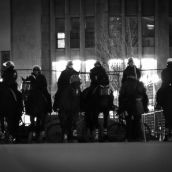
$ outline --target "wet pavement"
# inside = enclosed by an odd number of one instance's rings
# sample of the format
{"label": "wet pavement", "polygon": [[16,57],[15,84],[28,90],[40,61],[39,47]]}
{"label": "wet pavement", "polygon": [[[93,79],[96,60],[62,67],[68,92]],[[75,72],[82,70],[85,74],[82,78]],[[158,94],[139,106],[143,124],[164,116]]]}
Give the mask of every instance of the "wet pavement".
{"label": "wet pavement", "polygon": [[61,143],[51,144],[11,144],[7,145],[3,144],[0,145],[0,172],[9,172],[13,171],[18,172],[126,172],[124,171],[131,172],[150,172],[148,171],[155,172],[172,172],[172,143],[166,142],[135,142],[131,143],[123,142],[114,142],[112,143],[67,143],[59,144]]}

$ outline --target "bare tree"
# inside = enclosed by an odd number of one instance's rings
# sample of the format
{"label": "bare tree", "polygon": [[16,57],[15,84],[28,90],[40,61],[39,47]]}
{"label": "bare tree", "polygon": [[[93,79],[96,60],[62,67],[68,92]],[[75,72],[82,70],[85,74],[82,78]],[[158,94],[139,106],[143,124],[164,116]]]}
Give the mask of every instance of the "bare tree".
{"label": "bare tree", "polygon": [[[116,63],[111,66],[111,71],[110,79],[114,90],[118,90],[120,87],[120,80],[123,69],[124,71],[125,65],[125,60],[129,57],[133,57],[137,55],[138,35],[138,30],[137,28],[138,26],[136,17],[127,17],[125,20],[125,36],[122,35],[122,26],[122,21],[120,17],[109,17],[108,28],[107,25],[107,20],[103,19],[97,28],[98,36],[96,40],[96,55],[106,64],[109,59],[118,59],[120,63]],[[125,51],[126,57],[123,57],[122,48],[122,46],[125,47]]]}

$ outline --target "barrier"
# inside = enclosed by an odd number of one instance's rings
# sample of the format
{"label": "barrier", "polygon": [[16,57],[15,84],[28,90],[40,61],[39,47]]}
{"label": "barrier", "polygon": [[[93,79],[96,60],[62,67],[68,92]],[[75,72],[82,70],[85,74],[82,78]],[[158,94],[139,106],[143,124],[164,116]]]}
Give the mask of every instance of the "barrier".
{"label": "barrier", "polygon": [[154,111],[142,114],[142,123],[144,138],[145,141],[152,140],[156,140],[163,141],[165,137],[165,119],[163,114],[163,110],[157,110],[159,111]]}

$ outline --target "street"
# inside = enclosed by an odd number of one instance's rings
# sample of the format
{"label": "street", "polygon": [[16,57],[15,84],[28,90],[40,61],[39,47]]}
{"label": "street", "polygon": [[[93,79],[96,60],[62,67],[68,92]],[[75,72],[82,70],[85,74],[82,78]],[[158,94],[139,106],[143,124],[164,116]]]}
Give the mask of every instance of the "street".
{"label": "street", "polygon": [[136,172],[146,172],[153,171],[171,172],[172,164],[172,143],[162,142],[146,142],[148,143],[140,142],[136,143],[118,142],[111,143],[74,143],[52,144],[12,144],[6,145],[4,144],[0,145],[0,172],[9,172],[13,171],[18,172],[70,172],[122,172],[127,171]]}

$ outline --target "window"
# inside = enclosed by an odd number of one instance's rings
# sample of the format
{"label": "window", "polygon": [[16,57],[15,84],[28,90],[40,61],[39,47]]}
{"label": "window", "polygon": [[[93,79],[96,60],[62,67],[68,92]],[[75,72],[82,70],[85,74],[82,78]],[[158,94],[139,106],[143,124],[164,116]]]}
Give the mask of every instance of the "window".
{"label": "window", "polygon": [[55,16],[58,17],[64,17],[65,15],[65,1],[63,0],[55,0]]}
{"label": "window", "polygon": [[94,16],[95,10],[95,0],[87,0],[83,3],[85,3],[85,16]]}
{"label": "window", "polygon": [[121,38],[122,34],[122,22],[121,17],[109,17],[109,36],[112,40],[113,38],[113,46],[117,47],[120,43],[121,46],[122,40],[122,36]]}
{"label": "window", "polygon": [[108,9],[109,7],[109,16],[121,16],[121,2],[123,1],[119,0],[109,0]]}
{"label": "window", "polygon": [[155,36],[155,30],[154,26],[155,28],[154,21],[154,17],[142,17],[142,41],[143,47],[153,47],[155,44],[154,40]]}
{"label": "window", "polygon": [[86,17],[85,20],[85,46],[86,48],[90,48],[95,46],[95,36],[94,21],[94,17]]}
{"label": "window", "polygon": [[142,0],[142,16],[154,16],[155,14],[155,0]]}
{"label": "window", "polygon": [[65,48],[65,29],[64,18],[56,18],[55,29],[56,27],[56,48],[58,49]]}
{"label": "window", "polygon": [[72,17],[71,20],[71,25],[70,40],[70,47],[73,48],[79,48],[80,46],[80,24],[79,17]]}
{"label": "window", "polygon": [[126,16],[136,16],[138,12],[138,1],[136,0],[126,0],[125,3],[125,10]]}
{"label": "window", "polygon": [[65,48],[65,33],[59,33],[61,32],[57,33],[57,39],[58,41],[57,40],[58,48]]}
{"label": "window", "polygon": [[80,0],[69,0],[70,4],[69,2],[70,15],[73,16],[79,16],[80,14]]}
{"label": "window", "polygon": [[126,39],[125,37],[126,41],[126,46],[129,47],[137,47],[138,45],[138,24],[137,17],[126,17],[126,28],[125,26],[126,34]]}

